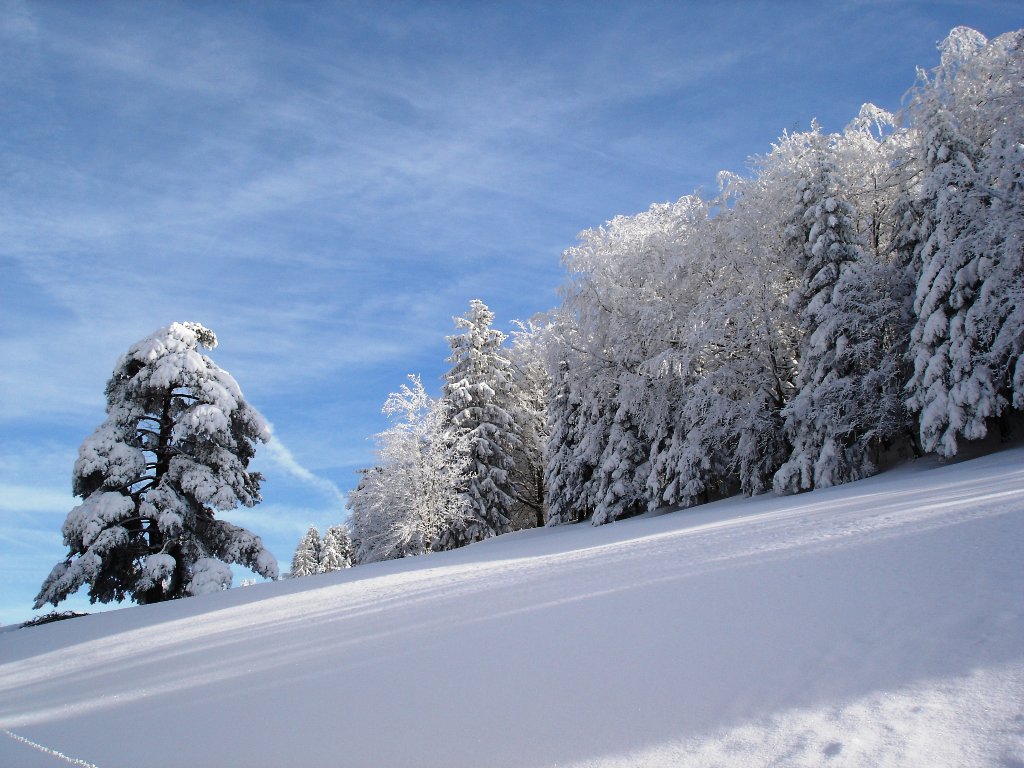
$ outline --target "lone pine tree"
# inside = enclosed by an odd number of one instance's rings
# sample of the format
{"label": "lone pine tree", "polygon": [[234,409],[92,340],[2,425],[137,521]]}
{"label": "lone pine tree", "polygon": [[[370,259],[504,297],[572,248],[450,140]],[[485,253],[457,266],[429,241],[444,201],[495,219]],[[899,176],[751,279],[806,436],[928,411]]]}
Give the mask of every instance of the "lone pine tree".
{"label": "lone pine tree", "polygon": [[229,587],[232,577],[228,563],[239,563],[268,578],[278,577],[277,563],[255,534],[215,517],[215,512],[259,503],[261,475],[246,470],[258,442],[269,440],[269,430],[263,418],[244,399],[235,380],[198,349],[212,349],[218,343],[213,332],[197,323],[174,323],[135,343],[116,365],[106,389],[107,420],[81,444],[73,472],[73,493],[84,500],[67,515],[61,532],[70,551],[43,582],[34,606],[58,603],[87,583],[91,601],[109,602],[129,597],[139,603],[150,603]]}

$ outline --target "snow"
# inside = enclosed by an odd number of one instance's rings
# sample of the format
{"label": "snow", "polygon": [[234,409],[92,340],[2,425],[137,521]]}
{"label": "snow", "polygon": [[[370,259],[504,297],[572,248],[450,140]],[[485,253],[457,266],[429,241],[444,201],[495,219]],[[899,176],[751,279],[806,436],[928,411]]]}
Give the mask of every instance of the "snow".
{"label": "snow", "polygon": [[509,534],[461,549],[0,633],[0,766],[202,766],[363,765],[384,766],[905,766],[1020,766],[1024,752],[1024,447],[954,464],[923,460],[866,480],[802,495],[725,500],[683,512],[635,518],[600,527],[562,526]]}

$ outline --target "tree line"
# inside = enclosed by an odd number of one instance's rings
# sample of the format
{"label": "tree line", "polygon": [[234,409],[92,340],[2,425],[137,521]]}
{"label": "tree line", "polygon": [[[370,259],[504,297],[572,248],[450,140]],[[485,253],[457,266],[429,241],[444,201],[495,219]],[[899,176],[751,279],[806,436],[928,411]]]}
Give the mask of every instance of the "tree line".
{"label": "tree line", "polygon": [[515,528],[589,520],[598,524],[665,507],[686,507],[738,493],[796,493],[874,475],[887,462],[931,452],[952,458],[963,441],[983,438],[993,427],[1007,434],[1024,409],[1024,92],[1024,35],[1020,30],[989,41],[972,29],[956,28],[941,45],[941,64],[919,76],[898,116],[867,104],[842,132],[828,134],[813,122],[809,131],[786,133],[742,175],[722,172],[717,196],[690,195],[584,232],[562,258],[568,274],[561,307],[517,330],[507,346],[479,300],[457,324],[465,333],[450,338],[453,365],[438,401],[429,400],[417,378],[389,399],[384,412],[402,416],[379,437],[379,459],[348,498],[356,563],[444,549]]}
{"label": "tree line", "polygon": [[[975,30],[956,28],[941,45],[940,64],[919,75],[898,115],[867,104],[842,132],[785,132],[743,175],[723,172],[715,196],[689,195],[586,231],[563,255],[562,305],[504,335],[485,303],[475,299],[449,339],[451,365],[438,398],[432,398],[415,375],[383,404],[392,425],[377,437],[376,460],[348,496],[349,525],[308,533],[296,551],[292,572],[299,575],[458,547],[519,528],[588,520],[597,525],[656,509],[687,507],[737,493],[796,493],[861,479],[902,457],[933,452],[948,458],[994,429],[1008,436],[1024,415],[1024,29],[988,41]],[[44,581],[35,604],[56,603],[86,584],[92,599],[150,602],[223,588],[231,582],[230,562],[275,579],[278,567],[257,536],[217,518],[215,512],[258,503],[261,477],[247,468],[256,446],[270,434],[233,379],[198,350],[217,345],[213,332],[195,323],[175,323],[136,343],[118,363],[107,387],[107,420],[82,444],[73,472],[74,493],[82,498],[63,525],[68,554]]]}

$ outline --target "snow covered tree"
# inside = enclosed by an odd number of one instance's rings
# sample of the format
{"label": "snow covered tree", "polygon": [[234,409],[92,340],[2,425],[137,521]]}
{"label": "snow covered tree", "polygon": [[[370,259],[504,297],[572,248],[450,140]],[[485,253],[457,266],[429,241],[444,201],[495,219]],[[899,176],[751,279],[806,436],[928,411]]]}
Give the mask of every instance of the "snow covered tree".
{"label": "snow covered tree", "polygon": [[863,244],[855,228],[856,213],[845,196],[845,191],[825,139],[817,139],[809,175],[798,182],[798,201],[789,230],[792,239],[794,270],[802,275],[798,289],[793,294],[792,303],[804,335],[799,347],[799,371],[796,394],[784,411],[786,433],[793,447],[792,455],[775,476],[775,489],[783,493],[833,485],[869,475],[874,471],[868,451],[856,428],[862,414],[853,412],[861,382],[855,356],[845,354],[850,348],[850,337],[857,332],[860,318],[839,309],[844,287],[850,283],[842,279],[851,265],[863,259]]}
{"label": "snow covered tree", "polygon": [[[964,319],[968,337],[975,340],[975,365],[965,373],[953,395],[967,401],[972,391],[982,391],[986,386],[975,380],[988,379],[998,398],[992,413],[999,413],[1005,403],[1019,411],[1024,411],[1024,127],[1020,124],[1024,111],[1024,95],[1017,91],[1015,123],[1008,119],[1003,125],[1008,127],[993,139],[980,166],[989,187],[990,203],[985,223],[980,232],[980,249],[984,255],[978,262],[978,292]],[[1017,76],[1016,83],[1024,84],[1024,76]],[[1011,135],[1008,128],[1011,124],[1015,128]]]}
{"label": "snow covered tree", "polygon": [[469,454],[469,445],[465,435],[449,433],[448,428],[451,419],[450,404],[445,400],[431,398],[426,392],[419,377],[412,374],[409,378],[411,386],[404,385],[387,399],[382,411],[394,420],[393,427],[381,435],[384,445],[380,455],[388,461],[384,464],[399,476],[392,480],[393,487],[406,501],[395,501],[396,507],[407,509],[406,518],[414,537],[423,551],[447,548],[444,543],[450,530],[463,527],[468,513],[464,491],[467,479],[465,469]]}
{"label": "snow covered tree", "polygon": [[57,603],[87,584],[92,602],[131,599],[142,604],[227,588],[233,579],[228,563],[241,564],[268,578],[278,578],[277,563],[255,534],[214,517],[216,512],[259,503],[261,475],[246,470],[257,444],[270,438],[266,422],[244,399],[235,380],[198,349],[216,347],[215,333],[196,323],[173,323],[133,345],[116,365],[106,389],[107,420],[82,443],[72,476],[72,491],[84,501],[68,514],[62,529],[69,554],[45,579],[34,604]]}
{"label": "snow covered tree", "polygon": [[547,471],[552,525],[588,516],[595,525],[634,515],[647,507],[648,496],[645,484],[651,448],[647,430],[652,386],[646,363],[673,344],[678,315],[671,299],[672,264],[690,223],[704,219],[703,203],[691,197],[673,204],[657,205],[636,216],[618,216],[602,226],[580,233],[578,245],[562,254],[570,279],[562,289],[564,299],[548,369],[555,384]]}
{"label": "snow covered tree", "polygon": [[957,453],[959,438],[976,439],[986,436],[990,420],[1024,401],[1021,355],[1024,348],[1021,224],[1020,175],[1021,145],[1024,140],[1022,77],[1024,58],[1021,32],[1011,33],[991,42],[972,29],[956,28],[942,45],[942,61],[934,73],[921,73],[910,111],[918,121],[923,174],[917,206],[923,211],[916,246],[920,273],[914,307],[916,321],[910,337],[914,372],[908,386],[908,406],[918,414],[922,446],[948,457]]}
{"label": "snow covered tree", "polygon": [[463,524],[450,526],[442,536],[442,548],[449,548],[508,532],[512,529],[511,515],[515,501],[510,473],[514,467],[513,453],[521,444],[509,407],[513,401],[511,390],[512,376],[509,359],[501,351],[506,335],[492,327],[494,315],[481,300],[473,300],[466,315],[454,318],[456,326],[462,333],[447,337],[452,353],[448,360],[453,366],[446,375],[442,398],[450,412],[449,440],[466,440],[468,451],[465,492],[468,514]]}
{"label": "snow covered tree", "polygon": [[516,427],[519,444],[513,455],[512,485],[515,504],[512,515],[513,528],[518,529],[545,525],[544,451],[548,436],[547,423],[547,410],[551,384],[546,368],[546,347],[549,341],[552,326],[545,320],[538,318],[526,323],[517,322],[518,329],[512,332],[512,346],[507,350],[511,366],[513,399],[509,409]]}
{"label": "snow covered tree", "polygon": [[315,526],[311,526],[297,546],[293,556],[290,575],[294,578],[314,575],[321,572],[320,564],[322,553],[322,544],[319,532]]}
{"label": "snow covered tree", "polygon": [[331,527],[325,532],[321,544],[319,562],[319,572],[325,573],[352,567],[352,545],[348,527],[344,525],[336,525]]}
{"label": "snow covered tree", "polygon": [[[930,116],[930,125],[925,130],[927,174],[922,195],[933,204],[928,206],[927,236],[921,245],[921,268],[914,308],[917,321],[910,335],[914,373],[909,384],[908,406],[920,415],[921,442],[926,451],[937,451],[946,456],[954,456],[958,449],[957,438],[967,427],[966,415],[950,398],[954,349],[963,349],[965,341],[962,312],[977,290],[976,268],[969,268],[976,257],[977,198],[972,193],[977,149],[957,133],[948,113],[943,108]],[[968,436],[983,436],[976,424]]]}
{"label": "snow covered tree", "polygon": [[553,373],[552,397],[548,405],[547,423],[549,434],[545,451],[544,482],[548,512],[547,525],[551,526],[579,521],[592,517],[596,502],[596,470],[606,442],[607,419],[601,416],[607,392],[600,400],[594,396],[601,389],[587,376],[593,372],[593,366],[584,362],[575,321],[570,312],[562,312],[556,322],[554,341],[549,347],[548,367]]}
{"label": "snow covered tree", "polygon": [[[545,475],[550,525],[591,517],[596,524],[630,515],[640,508],[697,504],[719,495],[824,487],[871,473],[884,452],[910,441],[908,410],[901,393],[907,379],[913,285],[919,284],[910,404],[919,410],[928,448],[951,433],[979,437],[989,419],[1024,400],[1024,270],[1021,265],[1022,219],[1022,32],[988,43],[974,30],[957,29],[943,46],[943,62],[935,74],[924,73],[910,112],[917,124],[900,127],[894,116],[867,103],[842,134],[824,135],[816,123],[809,132],[784,134],[766,155],[753,158],[753,177],[721,173],[722,191],[710,201],[694,195],[586,230],[562,258],[569,274],[548,347],[548,372],[552,382]],[[794,219],[793,195],[799,184],[800,206]]]}
{"label": "snow covered tree", "polygon": [[348,493],[346,505],[350,512],[350,526],[353,549],[353,564],[361,564],[399,558],[406,554],[400,537],[395,535],[396,525],[392,507],[389,503],[387,472],[383,466],[376,466],[357,470],[360,477],[357,486]]}
{"label": "snow covered tree", "polygon": [[719,211],[700,232],[700,243],[689,246],[700,254],[690,271],[700,276],[703,288],[693,300],[677,350],[668,358],[684,376],[677,409],[685,439],[674,441],[681,448],[675,481],[676,503],[688,505],[731,493],[759,494],[771,487],[771,478],[786,457],[781,412],[793,388],[795,335],[793,319],[785,298],[792,285],[792,271],[779,258],[781,197],[779,192],[794,171],[793,161],[806,140],[800,135],[784,138],[768,157],[758,160],[758,175],[743,183],[724,178],[724,189],[715,203]]}
{"label": "snow covered tree", "polygon": [[360,483],[349,495],[348,506],[352,512],[351,529],[356,562],[363,563],[422,554],[433,550],[448,548],[449,531],[462,529],[468,512],[464,493],[468,442],[464,435],[447,433],[450,420],[447,402],[428,397],[418,376],[409,376],[410,384],[389,395],[382,410],[393,422],[391,427],[376,436],[378,464],[372,469],[363,471]]}
{"label": "snow covered tree", "polygon": [[550,526],[575,522],[585,519],[593,512],[587,507],[585,495],[582,490],[593,473],[597,455],[586,456],[581,447],[586,424],[582,406],[582,399],[576,379],[577,368],[571,359],[572,351],[564,336],[567,318],[560,318],[556,325],[558,329],[549,350],[549,368],[555,368],[551,398],[548,404],[547,415],[548,436],[545,451],[544,477],[546,502],[548,513],[546,524]]}
{"label": "snow covered tree", "polygon": [[[906,208],[912,201],[909,193],[919,169],[913,153],[914,130],[899,124],[896,116],[867,102],[842,133],[831,137],[833,150],[832,157],[845,186],[847,199],[854,207],[856,215],[855,226],[866,253],[874,263],[887,263],[894,260],[902,264],[910,262],[906,248],[910,241],[901,226],[903,214],[910,214],[907,224],[914,225],[918,212]],[[908,257],[906,261],[896,255],[901,251]],[[897,234],[904,238],[897,243]]]}
{"label": "snow covered tree", "polygon": [[597,475],[597,502],[592,519],[592,524],[597,525],[638,514],[647,507],[644,482],[646,471],[648,448],[642,440],[639,425],[635,423],[635,418],[626,404],[621,404],[612,416],[607,442],[598,462]]}

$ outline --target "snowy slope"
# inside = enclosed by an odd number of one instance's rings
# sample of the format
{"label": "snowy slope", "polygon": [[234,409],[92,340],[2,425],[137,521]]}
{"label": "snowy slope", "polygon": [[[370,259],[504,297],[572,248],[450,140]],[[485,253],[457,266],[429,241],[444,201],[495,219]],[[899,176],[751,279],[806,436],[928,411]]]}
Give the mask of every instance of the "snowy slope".
{"label": "snowy slope", "polygon": [[448,553],[147,607],[136,607],[0,635],[0,766],[190,766],[757,766],[1024,766],[1024,448],[948,466],[925,460],[866,481],[797,497],[729,500],[695,510],[594,528],[586,526],[524,532]]}

